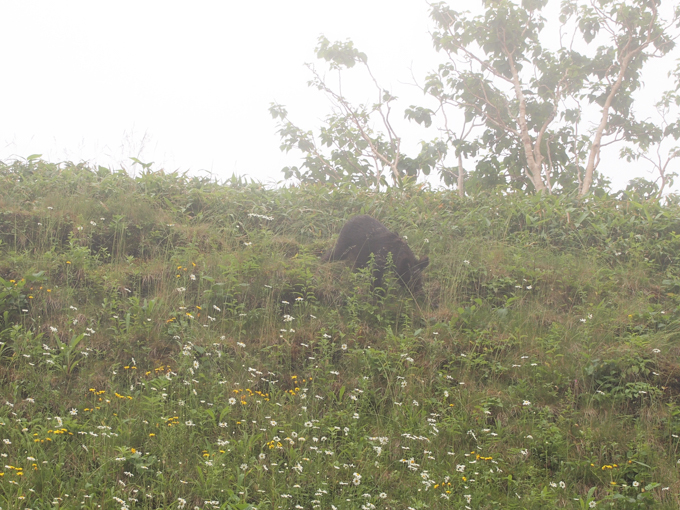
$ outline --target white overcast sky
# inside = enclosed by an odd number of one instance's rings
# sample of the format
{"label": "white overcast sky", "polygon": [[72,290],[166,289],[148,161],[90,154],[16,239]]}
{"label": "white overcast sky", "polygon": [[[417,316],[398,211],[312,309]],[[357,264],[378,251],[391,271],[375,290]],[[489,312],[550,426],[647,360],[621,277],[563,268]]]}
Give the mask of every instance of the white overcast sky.
{"label": "white overcast sky", "polygon": [[[3,0],[0,4],[0,46],[3,50],[0,107],[0,161],[38,154],[51,161],[85,161],[115,168],[131,168],[130,157],[154,163],[153,169],[207,171],[221,179],[236,173],[270,184],[282,180],[281,167],[300,163],[300,153],[281,154],[275,123],[267,113],[271,101],[286,105],[290,118],[306,130],[316,126],[332,109],[326,98],[306,85],[311,75],[303,63],[316,61],[314,51],[318,36],[322,34],[332,41],[350,39],[365,53],[380,84],[401,98],[394,119],[402,119],[404,109],[412,104],[426,104],[421,92],[412,85],[414,76],[420,80],[443,59],[432,50],[428,3],[418,0],[305,0],[238,2],[234,0],[185,2],[143,0],[107,2]],[[615,161],[603,169],[620,189],[634,176],[651,177],[640,167],[626,170]],[[407,149],[414,156],[418,141],[436,136],[397,121]],[[355,99],[373,102],[376,94],[367,80],[365,94]]]}

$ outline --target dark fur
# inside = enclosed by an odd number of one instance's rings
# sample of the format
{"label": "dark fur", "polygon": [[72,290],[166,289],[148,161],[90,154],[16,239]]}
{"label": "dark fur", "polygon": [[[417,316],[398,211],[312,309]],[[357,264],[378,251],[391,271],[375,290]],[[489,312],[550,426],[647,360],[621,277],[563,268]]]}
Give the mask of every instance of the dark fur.
{"label": "dark fur", "polygon": [[352,261],[353,269],[365,267],[369,264],[371,254],[374,254],[375,270],[373,275],[375,279],[374,285],[378,287],[382,285],[382,279],[389,252],[392,253],[392,259],[398,278],[402,285],[406,285],[414,292],[419,292],[422,288],[422,272],[429,263],[428,257],[424,257],[419,261],[408,246],[405,240],[396,233],[390,231],[376,219],[366,215],[352,217],[341,229],[337,242],[323,257],[323,261],[346,260]]}

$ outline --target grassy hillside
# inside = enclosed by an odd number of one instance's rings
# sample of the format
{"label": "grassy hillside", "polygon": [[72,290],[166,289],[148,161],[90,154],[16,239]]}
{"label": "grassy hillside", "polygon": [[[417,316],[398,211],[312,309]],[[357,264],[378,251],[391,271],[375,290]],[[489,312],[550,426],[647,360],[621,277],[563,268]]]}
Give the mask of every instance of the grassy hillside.
{"label": "grassy hillside", "polygon": [[[679,460],[680,208],[600,196],[580,205],[567,198],[488,195],[462,201],[453,193],[411,189],[376,193],[353,188],[310,187],[270,190],[235,179],[223,185],[200,178],[148,172],[133,179],[123,172],[35,161],[0,166],[0,450],[0,508],[84,508],[361,509],[528,508],[677,508],[680,504]],[[417,255],[430,257],[422,295],[413,297],[391,278],[385,296],[372,292],[369,272],[351,273],[343,263],[321,264],[319,258],[348,217],[369,213],[403,236]]]}

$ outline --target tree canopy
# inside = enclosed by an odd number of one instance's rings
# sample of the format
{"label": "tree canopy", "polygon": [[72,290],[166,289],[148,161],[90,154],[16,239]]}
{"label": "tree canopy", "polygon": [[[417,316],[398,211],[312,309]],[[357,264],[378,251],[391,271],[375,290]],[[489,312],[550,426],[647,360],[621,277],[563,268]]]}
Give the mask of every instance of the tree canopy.
{"label": "tree canopy", "polygon": [[[619,143],[621,159],[644,162],[656,170],[659,184],[638,178],[631,185],[651,186],[650,196],[658,196],[676,177],[671,164],[680,154],[676,143],[679,137],[680,65],[670,72],[669,88],[657,104],[657,118],[642,117],[634,107],[651,60],[667,58],[680,34],[680,6],[662,11],[661,0],[562,0],[557,20],[544,17],[548,0],[488,0],[482,3],[484,14],[475,15],[454,9],[444,2],[430,4],[433,47],[442,57],[440,65],[425,77],[422,92],[438,106],[412,105],[405,110],[405,117],[425,128],[437,128],[438,135],[422,143],[420,153],[410,156],[402,152],[401,140],[391,121],[397,97],[381,87],[368,66],[368,58],[349,41],[332,43],[321,35],[316,50],[318,58],[327,62],[333,72],[342,73],[360,64],[377,90],[376,103],[354,105],[311,64],[312,77],[308,84],[327,94],[334,107],[317,134],[294,125],[283,105],[272,104],[269,111],[278,122],[283,151],[302,150],[305,159],[300,167],[284,167],[285,178],[317,182],[353,182],[367,186],[399,185],[436,170],[445,186],[455,186],[462,197],[468,191],[493,186],[543,193],[576,193],[579,197],[603,188],[608,181],[598,172],[604,146]],[[545,27],[559,28],[559,45],[549,45]]]}

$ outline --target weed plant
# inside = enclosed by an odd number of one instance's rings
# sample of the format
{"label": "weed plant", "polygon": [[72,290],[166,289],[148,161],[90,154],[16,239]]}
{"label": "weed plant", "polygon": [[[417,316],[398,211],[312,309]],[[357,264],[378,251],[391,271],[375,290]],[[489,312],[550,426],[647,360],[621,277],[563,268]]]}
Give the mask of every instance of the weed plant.
{"label": "weed plant", "polygon": [[[352,187],[292,187],[273,190],[235,178],[226,182],[147,170],[135,177],[106,169],[33,160],[0,165],[0,505],[4,509],[82,508],[87,509],[401,509],[679,508],[680,408],[679,402],[680,208],[672,203],[635,202],[634,197],[596,196],[580,204],[567,196],[532,196],[491,192],[461,201],[454,193],[413,187],[377,193]],[[319,258],[346,220],[354,214],[371,214],[405,237],[415,253],[431,257],[422,295],[412,296],[388,276],[384,289],[373,289],[370,268],[352,274],[344,263],[321,264]]]}

